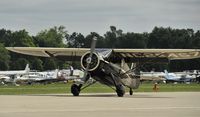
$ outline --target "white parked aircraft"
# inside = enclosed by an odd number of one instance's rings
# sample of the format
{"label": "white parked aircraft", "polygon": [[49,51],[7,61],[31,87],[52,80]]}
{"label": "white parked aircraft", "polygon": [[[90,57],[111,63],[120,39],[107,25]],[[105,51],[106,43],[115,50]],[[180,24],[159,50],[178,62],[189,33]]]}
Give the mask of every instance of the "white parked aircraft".
{"label": "white parked aircraft", "polygon": [[190,82],[194,79],[196,79],[192,76],[187,74],[182,74],[168,73],[168,71],[166,70],[164,70],[165,75],[164,76],[165,80],[166,78],[166,82]]}
{"label": "white parked aircraft", "polygon": [[0,78],[2,82],[11,83],[15,84],[16,83],[16,79],[21,76],[24,75],[28,74],[30,70],[29,65],[30,64],[27,64],[24,70],[20,70],[6,71],[0,71],[1,78],[0,76]]}
{"label": "white parked aircraft", "polygon": [[20,70],[6,71],[0,71],[0,75],[23,75],[29,73],[30,70],[29,65],[28,63],[25,68],[25,70]]}
{"label": "white parked aircraft", "polygon": [[140,79],[143,81],[149,80],[150,81],[164,81],[165,80],[164,75],[166,75],[162,72],[153,72],[155,71],[148,72],[144,72],[140,71]]}
{"label": "white parked aircraft", "polygon": [[0,83],[3,85],[5,85],[5,83],[10,83],[11,82],[11,78],[8,76],[4,75],[0,75]]}
{"label": "white parked aircraft", "polygon": [[16,80],[19,81],[25,81],[29,83],[44,83],[57,81],[59,80],[58,77],[58,72],[59,70],[57,69],[52,71],[36,72],[38,71],[32,72],[32,71],[25,75],[21,75],[23,76],[17,78]]}
{"label": "white parked aircraft", "polygon": [[77,80],[83,78],[84,74],[84,72],[78,69],[74,69],[72,73],[72,70],[68,69],[62,69],[64,70],[60,70],[59,73],[59,77],[60,77],[66,80]]}

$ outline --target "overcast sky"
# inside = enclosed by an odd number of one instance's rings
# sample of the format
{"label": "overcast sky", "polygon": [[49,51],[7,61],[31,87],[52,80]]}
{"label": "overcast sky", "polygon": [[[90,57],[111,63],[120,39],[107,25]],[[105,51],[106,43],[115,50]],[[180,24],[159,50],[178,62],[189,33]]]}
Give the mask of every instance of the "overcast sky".
{"label": "overcast sky", "polygon": [[195,30],[200,30],[200,0],[0,0],[0,28],[10,29],[14,31],[16,30],[25,29],[32,35],[36,34],[42,30],[50,28],[50,27],[64,25],[69,33],[75,32],[79,32],[83,34],[88,34],[91,32],[96,32],[102,35],[109,30],[109,26],[113,25],[125,32],[151,32],[155,26],[160,26],[176,28],[191,28]]}

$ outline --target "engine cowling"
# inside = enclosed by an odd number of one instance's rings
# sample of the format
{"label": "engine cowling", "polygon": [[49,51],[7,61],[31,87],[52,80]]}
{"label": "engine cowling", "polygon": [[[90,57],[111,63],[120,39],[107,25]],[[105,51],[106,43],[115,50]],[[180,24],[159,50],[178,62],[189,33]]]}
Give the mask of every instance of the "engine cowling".
{"label": "engine cowling", "polygon": [[90,56],[90,52],[86,52],[81,58],[81,65],[84,70],[86,70],[87,66],[88,65],[89,65],[88,70],[89,71],[93,71],[97,69],[99,67],[100,63],[100,57],[95,51],[93,54],[91,59]]}

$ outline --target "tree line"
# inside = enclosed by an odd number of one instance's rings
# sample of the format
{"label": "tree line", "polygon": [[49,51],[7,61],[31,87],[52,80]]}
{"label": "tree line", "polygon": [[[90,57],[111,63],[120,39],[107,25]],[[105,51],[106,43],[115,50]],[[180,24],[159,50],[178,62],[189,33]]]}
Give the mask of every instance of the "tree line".
{"label": "tree line", "polygon": [[[129,32],[124,33],[122,29],[118,29],[114,26],[110,26],[110,28],[104,35],[100,35],[96,32],[92,32],[86,36],[80,33],[74,32],[71,34],[69,34],[64,26],[55,27],[38,32],[35,36],[31,36],[26,30],[13,31],[5,29],[0,29],[0,70],[7,70],[11,69],[15,70],[20,69],[24,69],[27,63],[30,64],[31,69],[42,70],[49,70],[57,68],[66,68],[72,64],[76,67],[81,67],[78,63],[71,62],[57,59],[58,58],[45,58],[29,56],[8,52],[4,47],[48,47],[69,48],[73,47],[74,48],[89,48],[91,43],[92,38],[95,36],[97,37],[97,48],[141,48],[139,49],[145,48],[149,48],[182,49],[200,49],[200,30],[196,31],[192,29],[174,29],[170,27],[156,27],[150,32],[139,33]],[[196,59],[192,60],[171,61],[169,65],[167,64],[146,64],[141,70],[148,71],[153,68],[157,71],[165,69],[169,69],[172,71],[178,71],[196,69],[200,69],[200,59]]]}

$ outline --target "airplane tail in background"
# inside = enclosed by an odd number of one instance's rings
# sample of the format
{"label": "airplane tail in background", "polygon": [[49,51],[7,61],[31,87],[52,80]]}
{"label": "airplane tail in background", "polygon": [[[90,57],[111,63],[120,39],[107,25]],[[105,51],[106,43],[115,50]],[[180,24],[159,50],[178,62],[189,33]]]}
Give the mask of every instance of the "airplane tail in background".
{"label": "airplane tail in background", "polygon": [[58,76],[58,74],[59,70],[57,68],[54,73],[53,78],[57,78]]}
{"label": "airplane tail in background", "polygon": [[166,80],[167,79],[171,78],[169,76],[169,74],[167,70],[164,70]]}
{"label": "airplane tail in background", "polygon": [[28,63],[25,68],[25,72],[28,73],[29,73],[30,70],[29,65]]}

